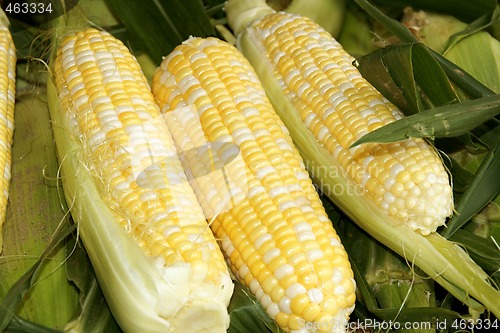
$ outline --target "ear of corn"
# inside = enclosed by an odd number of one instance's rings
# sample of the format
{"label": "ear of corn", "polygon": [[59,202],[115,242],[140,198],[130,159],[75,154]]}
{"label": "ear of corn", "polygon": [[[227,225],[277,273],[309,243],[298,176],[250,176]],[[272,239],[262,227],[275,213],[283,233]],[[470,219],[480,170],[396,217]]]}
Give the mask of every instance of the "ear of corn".
{"label": "ear of corn", "polygon": [[[240,155],[242,161],[224,168],[233,199],[230,205],[221,210],[210,221],[212,229],[220,241],[231,268],[236,277],[249,288],[272,319],[287,332],[303,332],[320,332],[343,332],[355,301],[355,283],[347,256],[317,194],[286,128],[273,109],[253,69],[242,55],[231,45],[214,38],[190,38],[165,58],[153,77],[152,90],[180,151],[187,151],[207,142],[214,146],[214,155],[224,162],[230,154]],[[213,201],[211,185],[198,182],[192,184],[201,201]],[[185,168],[192,169],[200,164],[194,160],[185,158]]]}
{"label": "ear of corn", "polygon": [[63,178],[65,195],[104,294],[114,316],[125,332],[225,332],[229,324],[227,309],[233,286],[225,261],[182,168],[168,129],[162,120],[146,80],[136,60],[122,43],[107,33],[92,29],[84,29],[68,35],[61,40],[54,61],[54,82],[49,82],[50,109]]}
{"label": "ear of corn", "polygon": [[3,236],[2,227],[5,219],[11,175],[11,149],[14,125],[15,82],[16,54],[15,47],[10,33],[8,20],[4,12],[0,8],[0,169],[2,174],[0,183],[2,190],[0,194],[0,253],[2,252]]}
{"label": "ear of corn", "polygon": [[[500,314],[498,303],[499,291],[490,284],[487,274],[459,247],[433,232],[452,211],[452,197],[446,174],[438,157],[432,149],[419,140],[407,140],[394,145],[368,145],[350,148],[350,143],[368,132],[400,117],[400,113],[388,103],[361,77],[351,63],[353,59],[332,38],[310,20],[294,15],[275,12],[266,7],[265,1],[253,0],[229,0],[226,4],[227,19],[237,35],[237,46],[254,67],[273,105],[289,130],[313,178],[323,193],[368,233],[421,269],[461,301],[479,311],[482,309],[470,296],[481,302],[484,307],[493,313]],[[413,151],[418,151],[416,159],[407,158]],[[364,171],[369,166],[379,177]],[[407,206],[402,211],[398,207],[403,203]],[[415,197],[409,196],[410,192],[422,195]],[[331,62],[330,57],[336,58],[339,63]],[[378,179],[383,183],[373,184]]]}
{"label": "ear of corn", "polygon": [[240,41],[242,48],[247,40],[258,41],[273,74],[300,117],[302,122],[318,141],[337,161],[338,171],[350,178],[359,188],[359,192],[374,202],[391,218],[423,234],[434,232],[452,213],[453,204],[451,188],[448,175],[437,153],[422,140],[412,139],[390,144],[369,144],[350,148],[351,144],[365,134],[394,121],[402,117],[402,113],[369,84],[352,64],[354,60],[329,34],[312,21],[302,16],[283,13],[275,13],[266,16],[246,30]]}

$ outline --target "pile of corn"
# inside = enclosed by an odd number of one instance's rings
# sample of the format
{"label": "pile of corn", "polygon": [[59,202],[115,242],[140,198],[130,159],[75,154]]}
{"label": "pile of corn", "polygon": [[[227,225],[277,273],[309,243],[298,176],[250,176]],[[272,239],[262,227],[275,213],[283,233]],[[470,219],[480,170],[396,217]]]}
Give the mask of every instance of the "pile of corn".
{"label": "pile of corn", "polygon": [[[55,38],[47,86],[49,109],[65,199],[111,313],[124,332],[225,332],[230,326],[229,305],[237,282],[245,285],[276,325],[285,332],[346,332],[355,307],[356,283],[348,256],[314,185],[340,185],[346,193],[339,195],[320,187],[351,218],[379,222],[413,236],[416,243],[433,236],[454,212],[451,180],[436,149],[421,138],[390,143],[369,143],[351,147],[354,142],[366,134],[404,117],[401,111],[378,92],[352,64],[354,60],[329,33],[312,20],[298,14],[277,12],[262,1],[230,0],[226,5],[229,23],[236,36],[235,46],[216,37],[191,37],[171,51],[156,68],[150,85],[134,55],[120,40],[105,31],[87,26],[71,27]],[[12,143],[16,56],[5,17],[0,17],[0,74],[4,83],[0,88],[0,168],[4,170],[4,193],[0,202],[0,244],[10,177],[10,149]],[[327,167],[336,172],[321,184],[321,169]],[[429,274],[438,269],[431,265],[422,268]],[[458,285],[462,280],[445,277]]]}

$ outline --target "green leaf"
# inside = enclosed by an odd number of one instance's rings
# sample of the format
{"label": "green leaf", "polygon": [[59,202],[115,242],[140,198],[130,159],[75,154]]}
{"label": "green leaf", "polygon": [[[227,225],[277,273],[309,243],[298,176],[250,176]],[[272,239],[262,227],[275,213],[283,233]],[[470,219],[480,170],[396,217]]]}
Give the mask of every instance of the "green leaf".
{"label": "green leaf", "polygon": [[474,234],[471,232],[461,229],[460,229],[449,238],[449,239],[464,246],[468,251],[469,253],[473,253],[485,259],[497,262],[492,271],[500,270],[500,251],[498,251],[498,246],[492,239],[488,239]]}
{"label": "green leaf", "polygon": [[498,180],[498,172],[500,169],[500,138],[498,138],[497,143],[482,161],[481,165],[477,171],[474,179],[470,184],[456,205],[454,214],[447,224],[447,226],[441,233],[443,236],[448,238],[461,227],[473,216],[479,212],[484,207],[500,192],[500,183]]}
{"label": "green leaf", "polygon": [[230,326],[227,332],[230,333],[251,333],[255,332],[266,333],[284,333],[267,314],[260,304],[247,288],[239,282],[235,281],[235,286],[233,295],[230,303],[228,309],[230,316]]}
{"label": "green leaf", "polygon": [[[14,283],[32,266],[47,247],[60,224],[67,223],[67,219],[62,208],[64,201],[60,196],[57,182],[59,165],[57,160],[48,109],[44,99],[45,91],[43,87],[35,87],[24,82],[17,76],[18,92],[16,100],[14,120],[15,127],[12,150],[12,178],[10,183],[9,200],[4,228],[4,246],[0,258],[0,302],[7,294]],[[63,243],[50,254],[50,260],[45,261],[39,268],[36,284],[22,300],[21,304],[14,309],[16,315],[37,324],[61,329],[74,315],[78,308],[78,292],[67,279],[65,262],[68,256]],[[24,67],[18,66],[18,71],[27,72]]]}
{"label": "green leaf", "polygon": [[34,333],[63,333],[63,331],[52,328],[39,325],[30,321],[25,320],[21,317],[15,316],[11,321],[9,325],[3,333],[27,333],[25,332]]}
{"label": "green leaf", "polygon": [[69,330],[77,332],[93,332],[120,333],[121,329],[114,319],[101,291],[97,281],[89,259],[81,243],[76,243],[75,239],[68,243],[68,248],[72,249],[72,254],[68,259],[67,263],[68,279],[73,282],[80,292],[80,302],[81,310],[78,317],[67,325],[64,330]]}
{"label": "green leaf", "polygon": [[452,178],[453,184],[453,191],[456,193],[463,193],[472,181],[474,178],[474,174],[469,171],[460,165],[457,161],[452,158],[450,158],[451,163],[451,167],[449,169],[453,176]]}
{"label": "green leaf", "polygon": [[79,0],[78,5],[89,19],[92,23],[107,30],[111,27],[118,25],[119,23],[118,21],[111,12],[109,7],[105,0]]}
{"label": "green leaf", "polygon": [[483,15],[474,21],[465,29],[452,35],[449,39],[448,43],[444,50],[443,54],[458,43],[465,38],[474,34],[488,27],[496,21],[498,20],[499,16],[499,11],[498,7],[494,7],[496,8],[492,11]]}
{"label": "green leaf", "polygon": [[418,83],[420,87],[435,108],[436,107],[445,105],[460,101],[449,81],[444,71],[435,59],[433,59],[429,49],[422,44],[417,44],[412,48],[413,54],[414,74],[416,82]]}
{"label": "green leaf", "polygon": [[426,47],[420,43],[393,45],[371,53],[359,59],[355,62],[362,75],[384,95],[403,111],[406,115],[415,114],[427,108],[445,105],[458,101],[458,97],[455,93],[445,73]]}
{"label": "green leaf", "polygon": [[472,98],[479,98],[494,95],[495,93],[472,76],[468,72],[464,70],[435,51],[431,51],[434,55],[436,59],[440,64],[447,75],[454,84],[464,92]]}
{"label": "green leaf", "polygon": [[500,59],[497,54],[500,54],[500,42],[485,31],[480,31],[462,40],[447,51],[444,56],[451,61],[460,66],[466,71],[475,77],[487,87],[496,93],[500,93]]}
{"label": "green leaf", "polygon": [[[399,46],[388,47],[378,50],[358,59],[354,63],[364,78],[368,80],[374,87],[406,114],[411,114],[418,113],[422,107],[420,98],[418,98],[417,91],[413,76],[413,71],[411,59],[411,45],[409,43],[403,47]],[[398,64],[395,66],[391,65]]]}
{"label": "green leaf", "polygon": [[[431,52],[452,82],[458,87],[473,98],[478,98],[495,94],[495,93],[485,86],[458,66],[448,60],[438,53],[431,50]],[[355,0],[357,4],[367,12],[371,16],[385,27],[394,35],[399,38],[402,42],[409,43],[415,43],[419,40],[411,33],[409,29],[394,19],[386,15],[377,8],[365,0]]]}
{"label": "green leaf", "polygon": [[308,17],[317,23],[332,35],[332,36],[337,37],[343,26],[343,20],[345,16],[346,2],[345,0],[292,0],[287,7],[286,5],[282,10],[290,13],[294,13]]}
{"label": "green leaf", "polygon": [[466,133],[490,119],[491,119],[500,113],[500,95],[495,95],[474,100],[470,100],[455,104],[439,107],[423,112],[403,118],[382,127],[365,135],[351,145],[353,147],[363,143],[372,142],[380,142],[385,143],[403,140],[410,138],[437,137],[454,137]]}
{"label": "green leaf", "polygon": [[76,229],[76,225],[72,224],[72,225],[63,226],[55,235],[49,245],[36,262],[9,290],[0,304],[0,332],[5,330],[14,316],[17,308],[23,300],[23,296],[34,286],[37,281],[38,274],[46,260],[50,259],[49,255]]}
{"label": "green leaf", "polygon": [[144,0],[140,1],[130,0],[106,0],[106,2],[117,19],[122,22],[126,28],[135,39],[157,64],[161,63],[162,57],[170,53],[172,49],[190,36],[196,36],[203,37],[215,34],[215,32],[209,18],[206,14],[201,0],[174,0],[166,1]]}
{"label": "green leaf", "polygon": [[351,55],[356,58],[369,53],[377,49],[372,39],[373,37],[372,30],[373,30],[371,18],[353,2],[348,1],[343,26],[338,37],[336,38],[346,51]]}
{"label": "green leaf", "polygon": [[[482,143],[487,146],[488,149],[496,144],[497,141],[500,136],[500,121],[497,116],[497,118],[491,120],[483,124],[479,127],[473,131],[480,141]],[[483,153],[487,150],[482,150]]]}
{"label": "green leaf", "polygon": [[419,40],[411,33],[409,29],[396,20],[388,16],[376,7],[366,0],[355,0],[355,2],[373,18],[380,23],[385,27],[394,35],[399,38],[402,42],[411,43],[415,43]]}

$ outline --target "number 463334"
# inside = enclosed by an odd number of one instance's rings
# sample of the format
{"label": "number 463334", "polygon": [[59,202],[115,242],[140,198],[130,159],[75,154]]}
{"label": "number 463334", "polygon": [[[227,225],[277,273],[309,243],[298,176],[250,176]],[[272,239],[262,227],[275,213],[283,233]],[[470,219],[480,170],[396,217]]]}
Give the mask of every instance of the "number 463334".
{"label": "number 463334", "polygon": [[450,327],[457,330],[464,330],[468,329],[472,330],[483,329],[487,330],[494,329],[496,332],[500,326],[498,319],[492,319],[487,318],[483,319],[454,319]]}
{"label": "number 463334", "polygon": [[35,2],[9,2],[4,10],[6,13],[13,14],[37,14],[52,13],[52,5],[49,1],[48,3],[33,1]]}

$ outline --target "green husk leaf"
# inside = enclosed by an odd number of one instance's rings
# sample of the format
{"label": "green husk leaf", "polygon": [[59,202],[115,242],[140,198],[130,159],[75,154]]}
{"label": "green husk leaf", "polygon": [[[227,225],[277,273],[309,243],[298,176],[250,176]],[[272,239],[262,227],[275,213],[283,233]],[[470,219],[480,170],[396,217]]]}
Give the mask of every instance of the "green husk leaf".
{"label": "green husk leaf", "polygon": [[[419,12],[411,11],[405,16],[407,21],[411,22],[416,21],[416,26],[418,38],[425,44],[434,50],[442,54],[449,59],[448,53],[452,50],[459,44],[468,45],[462,49],[465,53],[465,58],[471,57],[471,62],[455,61],[456,64],[462,67],[470,73],[474,68],[492,67],[496,60],[489,55],[492,50],[488,50],[488,47],[498,41],[489,34],[486,30],[492,23],[498,20],[499,10],[495,9],[493,12],[483,15],[469,25],[453,16],[440,14],[429,12]],[[482,47],[474,49],[472,41],[476,38],[468,38],[479,35],[484,36],[479,43]],[[489,57],[491,61],[484,61],[481,59],[486,59]],[[490,71],[487,75],[494,76]],[[475,74],[474,77],[478,78]]]}
{"label": "green husk leaf", "polygon": [[492,90],[479,81],[474,77],[464,70],[461,67],[450,61],[443,56],[434,51],[430,51],[435,55],[436,60],[438,61],[449,78],[458,88],[466,94],[472,99],[481,98],[481,97],[490,96],[496,94]]}
{"label": "green husk leaf", "polygon": [[[500,42],[490,35],[488,31],[482,30],[489,24],[472,23],[470,26],[454,17],[432,13],[425,13],[426,22],[418,32],[420,40],[434,50],[438,52],[462,68],[494,92],[500,92],[500,81],[498,78],[500,74],[500,61],[497,55],[500,50]],[[498,10],[495,10],[491,15],[487,15],[489,19],[494,20],[498,15]]]}
{"label": "green husk leaf", "polygon": [[[468,171],[471,175],[471,177],[463,178],[466,186],[472,181],[486,154],[490,151],[491,147],[495,146],[500,135],[500,121],[494,119],[483,124],[472,131],[473,135],[467,136],[473,140],[468,141],[458,140],[455,138],[446,138],[436,140],[442,150],[446,152],[448,157],[456,162],[461,167]],[[452,172],[455,176],[452,164]],[[460,171],[457,175],[460,176]],[[464,136],[458,137],[463,138]]]}
{"label": "green husk leaf", "polygon": [[115,16],[114,16],[105,0],[80,0],[78,5],[89,19],[93,25],[108,29],[119,24],[119,22]]}
{"label": "green husk leaf", "polygon": [[[129,0],[105,0],[114,15],[123,23],[129,33],[133,36],[135,41],[139,43],[140,47],[146,51],[155,63],[159,64],[164,56],[172,51],[173,48],[192,35],[201,37],[215,34],[215,31],[211,23],[209,18],[204,11],[203,2],[200,0],[175,0],[165,1],[145,0],[141,1]],[[136,48],[132,46],[132,51]]]}
{"label": "green husk leaf", "polygon": [[463,68],[495,93],[500,93],[500,57],[497,56],[500,54],[500,42],[494,38],[486,31],[481,31],[462,40],[447,51],[444,56]]}
{"label": "green husk leaf", "polygon": [[409,29],[396,20],[390,17],[385,14],[379,9],[366,0],[355,0],[356,3],[364,10],[374,19],[380,23],[389,30],[392,34],[398,38],[403,42],[410,43],[415,43],[419,40],[411,33]]}
{"label": "green husk leaf", "polygon": [[459,20],[455,17],[450,15],[439,14],[431,12],[415,11],[406,12],[405,19],[408,22],[415,22],[414,25],[416,25],[418,30],[418,39],[430,48],[441,54],[447,49],[451,36],[462,33],[468,27],[467,23]]}
{"label": "green husk leaf", "polygon": [[346,8],[343,26],[337,38],[338,41],[342,44],[344,49],[353,57],[357,58],[376,50],[377,48],[372,40],[373,36],[372,33],[373,29],[370,17],[353,2],[348,2]]}
{"label": "green husk leaf", "polygon": [[[461,68],[447,59],[437,52],[431,50],[431,52],[446,74],[453,83],[472,98],[478,98],[495,94],[491,90]],[[395,36],[404,43],[413,43],[418,42],[418,39],[412,34],[408,28],[404,26],[396,20],[389,17],[377,8],[365,0],[355,0],[358,5],[363,8],[366,12],[390,31]]]}
{"label": "green husk leaf", "polygon": [[449,38],[448,43],[444,50],[443,54],[446,54],[448,50],[467,37],[477,33],[487,28],[493,23],[498,20],[499,14],[499,10],[497,6],[492,12],[483,15],[471,23],[467,28],[462,31],[458,32],[454,34]]}
{"label": "green husk leaf", "polygon": [[251,293],[249,289],[239,282],[235,281],[235,289],[230,303],[228,309],[230,316],[230,326],[227,332],[230,333],[251,333],[255,332],[284,333],[267,314],[255,297]]}
{"label": "green husk leaf", "polygon": [[285,11],[302,15],[310,18],[321,26],[333,36],[337,36],[341,30],[345,14],[346,4],[346,0],[292,0],[289,6],[284,9]]}
{"label": "green husk leaf", "polygon": [[401,109],[407,115],[415,114],[428,108],[445,105],[458,101],[458,97],[455,93],[445,73],[425,46],[419,43],[388,46],[358,59],[355,63],[361,74],[385,96]]}
{"label": "green husk leaf", "polygon": [[76,229],[76,225],[64,225],[63,223],[61,230],[60,228],[46,249],[41,255],[34,265],[10,288],[0,304],[0,331],[5,330],[14,316],[16,310],[22,301],[23,297],[34,285],[37,281],[41,269],[46,260],[50,259],[49,256],[59,245],[62,242]]}
{"label": "green husk leaf", "polygon": [[[451,165],[449,169],[452,175],[453,175],[452,179],[453,185],[452,187],[454,192],[457,193],[463,193],[470,183],[474,178],[474,174],[469,171],[463,167],[455,160],[449,156],[448,157],[451,163]],[[456,193],[454,197],[456,198]]]}
{"label": "green husk leaf", "polygon": [[475,175],[474,179],[469,185],[455,206],[455,212],[451,219],[448,221],[447,226],[441,233],[443,236],[448,238],[461,227],[473,216],[479,212],[483,208],[500,192],[500,183],[498,180],[498,170],[500,170],[500,138],[497,143],[485,157]]}
{"label": "green husk leaf", "polygon": [[[46,250],[58,228],[68,222],[61,206],[65,203],[60,197],[56,183],[58,168],[48,110],[45,101],[39,96],[45,93],[44,89],[30,87],[27,93],[19,92],[15,108],[15,126],[12,150],[12,178],[10,186],[10,197],[4,231],[5,235],[3,251],[0,257],[0,299],[8,297],[3,305],[9,307],[0,309],[3,326],[14,315],[22,317],[37,324],[61,329],[75,314],[78,309],[78,292],[67,279],[65,263],[69,255],[64,244],[51,245],[53,251]],[[26,284],[19,287],[20,279],[28,270],[32,272],[31,276],[24,276]],[[18,287],[11,289],[16,282]]]}
{"label": "green husk leaf", "polygon": [[25,320],[21,317],[15,316],[11,321],[9,325],[3,333],[28,333],[26,332],[33,333],[61,333],[64,331],[40,325],[35,323]]}
{"label": "green husk leaf", "polygon": [[68,278],[80,291],[80,304],[81,310],[77,318],[65,325],[65,331],[73,333],[96,332],[117,333],[122,332],[111,313],[96,279],[95,275],[88,257],[81,245],[75,238],[67,245],[73,248],[72,254],[67,263],[68,271]]}
{"label": "green husk leaf", "polygon": [[368,133],[352,144],[351,147],[364,143],[371,142],[380,142],[384,143],[404,140],[410,138],[425,138],[455,137],[467,133],[488,120],[493,118],[500,113],[500,95],[495,95],[473,100],[469,100],[456,104],[442,106],[400,119],[394,122]]}
{"label": "green husk leaf", "polygon": [[[358,59],[354,63],[363,76],[385,96],[401,110],[406,114],[412,114],[417,113],[423,108],[420,97],[418,99],[416,83],[413,78],[413,73],[411,57],[411,46],[405,45],[404,47],[396,46],[397,50],[392,47],[387,47],[371,53]],[[397,66],[391,66],[395,61],[397,62]],[[405,87],[401,90],[399,87]]]}
{"label": "green husk leaf", "polygon": [[500,272],[500,252],[498,246],[493,238],[485,238],[463,229],[458,229],[449,239],[454,242],[463,246],[468,252],[474,260],[476,262],[482,266],[487,272],[492,273]]}

